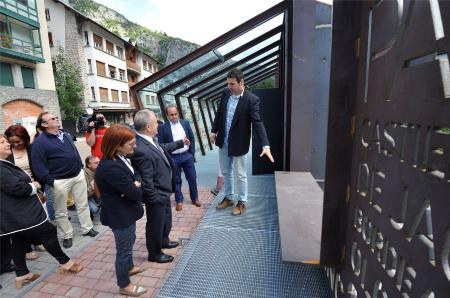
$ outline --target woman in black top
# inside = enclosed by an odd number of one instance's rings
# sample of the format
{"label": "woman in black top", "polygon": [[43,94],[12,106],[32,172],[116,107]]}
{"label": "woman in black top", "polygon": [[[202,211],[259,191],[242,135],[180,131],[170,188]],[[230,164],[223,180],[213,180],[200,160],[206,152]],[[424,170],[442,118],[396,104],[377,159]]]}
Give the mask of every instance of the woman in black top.
{"label": "woman in black top", "polygon": [[11,154],[10,145],[4,135],[0,135],[0,219],[0,236],[10,235],[12,239],[12,243],[13,259],[16,266],[16,288],[21,289],[23,285],[38,279],[41,275],[32,273],[27,269],[25,255],[26,239],[32,237],[41,240],[45,248],[60,264],[60,271],[65,272],[76,273],[80,272],[84,267],[72,261],[62,250],[58,242],[56,228],[47,220],[47,216],[43,207],[40,201],[36,195],[38,183],[32,181],[30,176],[24,171],[5,159]]}

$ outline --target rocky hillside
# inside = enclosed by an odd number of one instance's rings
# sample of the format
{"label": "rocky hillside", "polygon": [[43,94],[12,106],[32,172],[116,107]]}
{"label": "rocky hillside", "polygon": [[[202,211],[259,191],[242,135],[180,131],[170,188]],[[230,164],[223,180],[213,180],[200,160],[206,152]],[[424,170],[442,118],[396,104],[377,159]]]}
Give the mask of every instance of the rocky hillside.
{"label": "rocky hillside", "polygon": [[177,38],[171,37],[162,32],[156,32],[132,22],[119,13],[107,7],[92,0],[69,0],[69,4],[79,11],[123,38],[137,44],[141,50],[158,60],[162,66],[168,65],[191,52],[199,47],[199,45]]}

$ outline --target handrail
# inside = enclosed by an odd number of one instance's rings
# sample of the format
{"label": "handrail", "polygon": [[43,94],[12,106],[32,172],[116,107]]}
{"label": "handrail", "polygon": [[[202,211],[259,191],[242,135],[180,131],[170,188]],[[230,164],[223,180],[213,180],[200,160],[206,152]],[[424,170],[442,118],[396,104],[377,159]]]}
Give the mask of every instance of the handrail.
{"label": "handrail", "polygon": [[34,48],[32,42],[15,37],[12,36],[5,33],[0,33],[0,47],[2,48],[11,49],[27,54],[31,54],[34,56],[43,57],[43,55],[42,46],[38,44],[34,44]]}

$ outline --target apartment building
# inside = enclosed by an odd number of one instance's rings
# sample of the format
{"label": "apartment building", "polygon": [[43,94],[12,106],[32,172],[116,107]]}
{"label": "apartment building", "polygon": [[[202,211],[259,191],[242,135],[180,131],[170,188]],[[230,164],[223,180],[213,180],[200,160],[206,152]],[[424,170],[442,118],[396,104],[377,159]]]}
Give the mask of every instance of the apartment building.
{"label": "apartment building", "polygon": [[60,116],[60,110],[54,81],[45,15],[44,0],[0,0],[0,129],[1,133],[9,126],[13,124],[23,124],[32,135],[35,130],[36,118],[44,110],[49,111],[54,114]]}
{"label": "apartment building", "polygon": [[[128,76],[128,83],[129,87],[133,86],[136,83],[148,77],[155,72],[158,71],[157,66],[157,62],[155,59],[139,50],[139,48],[134,45],[130,43],[126,43],[125,47],[126,49],[126,60]],[[160,119],[161,116],[160,107],[158,102],[156,93],[148,91],[140,91],[139,94],[140,99],[144,107],[150,109],[156,113]]]}
{"label": "apartment building", "polygon": [[[156,60],[142,53],[135,47],[117,35],[111,32],[104,27],[74,9],[62,1],[54,0],[45,0],[48,32],[53,58],[57,54],[58,46],[63,47],[67,58],[80,67],[80,74],[84,87],[83,109],[91,108],[104,114],[110,123],[132,123],[132,113],[135,109],[135,104],[129,94],[130,78],[135,82],[148,76],[156,70]],[[134,61],[129,61],[126,52],[130,48],[135,48],[136,55],[133,56]],[[135,70],[129,74],[128,69]]]}

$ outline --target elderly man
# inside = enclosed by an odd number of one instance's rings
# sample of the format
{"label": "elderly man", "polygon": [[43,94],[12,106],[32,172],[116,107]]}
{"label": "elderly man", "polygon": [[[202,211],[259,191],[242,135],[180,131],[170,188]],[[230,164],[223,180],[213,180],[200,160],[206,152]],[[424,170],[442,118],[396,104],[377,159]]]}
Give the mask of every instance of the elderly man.
{"label": "elderly man", "polygon": [[217,209],[222,209],[233,206],[233,176],[237,176],[237,192],[236,196],[238,201],[232,212],[233,215],[241,215],[245,210],[247,199],[247,178],[246,155],[249,150],[251,131],[259,138],[263,146],[261,156],[265,155],[274,163],[269,144],[264,126],[259,114],[259,103],[260,99],[252,93],[244,88],[244,76],[241,70],[236,68],[229,71],[227,75],[227,83],[228,87],[223,91],[219,107],[214,120],[210,136],[211,142],[215,143],[219,148],[219,157],[220,165],[224,178],[224,199],[217,205]]}
{"label": "elderly man", "polygon": [[34,170],[38,181],[48,185],[53,194],[56,223],[61,233],[63,240],[63,245],[66,249],[72,246],[73,228],[68,218],[67,203],[67,198],[69,193],[73,195],[83,235],[86,236],[95,237],[98,233],[93,227],[89,212],[87,196],[87,188],[83,169],[83,165],[79,154],[71,136],[60,129],[59,118],[48,112],[43,112],[38,116],[37,123],[37,127],[42,130],[42,134],[34,141],[31,152],[31,158]]}
{"label": "elderly man", "polygon": [[173,105],[168,105],[166,108],[166,114],[169,120],[158,127],[158,141],[162,144],[184,139],[184,138],[188,138],[190,142],[190,146],[186,145],[182,148],[176,150],[171,153],[172,160],[175,167],[176,183],[175,195],[176,207],[176,211],[181,211],[183,206],[184,197],[181,190],[182,184],[181,170],[182,168],[189,186],[190,198],[192,202],[195,206],[200,207],[201,205],[198,199],[198,194],[196,178],[195,159],[195,139],[192,130],[188,121],[183,119],[179,119],[179,114],[177,108]]}
{"label": "elderly man", "polygon": [[136,113],[134,120],[134,124],[137,132],[136,141],[137,148],[131,158],[131,163],[140,176],[142,181],[143,198],[146,208],[146,215],[147,219],[146,228],[146,242],[148,253],[148,260],[152,262],[162,263],[171,262],[173,257],[162,252],[162,248],[174,248],[180,244],[174,241],[170,241],[169,238],[172,222],[172,218],[170,198],[175,188],[175,169],[171,160],[169,153],[186,145],[191,145],[187,138],[170,143],[160,145],[154,137],[157,135],[158,127],[158,119],[154,112],[147,110],[141,110]]}

